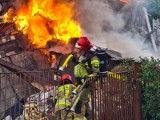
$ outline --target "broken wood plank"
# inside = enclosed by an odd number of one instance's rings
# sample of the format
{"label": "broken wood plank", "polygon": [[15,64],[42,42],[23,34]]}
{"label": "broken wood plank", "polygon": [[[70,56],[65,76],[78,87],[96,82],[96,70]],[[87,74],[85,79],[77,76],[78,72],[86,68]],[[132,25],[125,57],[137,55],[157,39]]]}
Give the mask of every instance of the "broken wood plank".
{"label": "broken wood plank", "polygon": [[[149,33],[150,32],[152,31],[151,27],[148,16],[147,10],[144,6],[143,8],[143,12],[144,11],[147,25]],[[152,44],[155,52],[159,52],[158,51],[155,40],[153,34],[150,35]]]}

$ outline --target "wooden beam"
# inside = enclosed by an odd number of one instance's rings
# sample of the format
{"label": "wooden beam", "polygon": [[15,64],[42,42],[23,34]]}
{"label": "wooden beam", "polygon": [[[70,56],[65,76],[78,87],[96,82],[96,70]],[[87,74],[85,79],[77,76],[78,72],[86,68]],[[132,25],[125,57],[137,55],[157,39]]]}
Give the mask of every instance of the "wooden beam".
{"label": "wooden beam", "polygon": [[[143,9],[145,15],[147,26],[149,33],[152,32],[151,25],[150,24],[148,15],[147,10],[144,6]],[[155,52],[159,52],[158,51],[155,40],[153,34],[150,35],[152,44]]]}

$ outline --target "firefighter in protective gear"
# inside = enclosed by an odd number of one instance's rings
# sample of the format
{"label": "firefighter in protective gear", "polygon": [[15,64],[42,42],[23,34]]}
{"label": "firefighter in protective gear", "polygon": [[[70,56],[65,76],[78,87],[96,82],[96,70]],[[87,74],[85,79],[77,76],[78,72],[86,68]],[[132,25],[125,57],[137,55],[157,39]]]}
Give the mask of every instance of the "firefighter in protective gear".
{"label": "firefighter in protective gear", "polygon": [[[109,59],[113,57],[111,57],[109,52],[107,52],[108,50],[103,48],[97,47],[93,45],[92,44],[88,39],[87,37],[82,37],[78,39],[77,44],[83,49],[84,53],[80,55],[82,56],[79,57],[79,62],[83,62],[82,63],[86,62],[90,63],[91,59],[95,56],[97,56],[100,62],[99,69],[99,73],[102,74],[112,74],[112,78],[113,77],[117,78],[117,75],[111,72],[109,66],[110,59],[109,61]],[[91,73],[92,75],[92,71],[89,70],[91,69],[90,66],[91,68],[90,64],[88,64],[89,66],[88,65],[87,69],[90,75]],[[120,76],[118,76],[118,79],[120,79]]]}
{"label": "firefighter in protective gear", "polygon": [[[75,113],[74,120],[83,120],[85,116],[88,119],[86,120],[91,120],[92,118],[91,107],[89,105],[90,97],[89,99],[90,95],[90,88],[88,84],[87,84],[84,89],[83,89],[79,98],[78,98],[79,100],[75,108]],[[83,80],[84,77],[87,77],[97,75],[99,72],[99,66],[100,62],[98,58],[99,57],[94,56],[88,64],[84,63],[80,63],[76,66],[75,66],[74,70],[74,74],[76,78]],[[86,67],[90,66],[90,72],[92,73],[87,72],[87,69],[84,68],[88,68]],[[86,65],[88,66],[85,66]]]}
{"label": "firefighter in protective gear", "polygon": [[94,56],[91,60],[91,66],[92,74],[90,75],[98,75],[96,74],[100,73],[100,61],[98,57]]}
{"label": "firefighter in protective gear", "polygon": [[[73,96],[72,91],[77,87],[73,85],[72,77],[68,74],[64,74],[64,76],[63,74],[60,80],[59,79],[60,86],[58,87],[56,99],[55,110],[56,114],[58,118],[58,120],[64,120],[64,118],[66,114],[66,110],[71,104],[72,99],[74,95]],[[72,120],[72,113],[69,113],[67,116],[66,120]]]}

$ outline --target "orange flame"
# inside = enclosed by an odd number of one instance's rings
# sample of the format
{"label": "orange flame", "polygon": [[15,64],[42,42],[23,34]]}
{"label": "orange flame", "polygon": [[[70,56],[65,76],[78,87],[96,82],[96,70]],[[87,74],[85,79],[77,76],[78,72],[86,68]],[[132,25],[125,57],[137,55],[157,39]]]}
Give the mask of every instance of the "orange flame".
{"label": "orange flame", "polygon": [[121,0],[119,1],[124,3],[128,2],[128,0]]}
{"label": "orange flame", "polygon": [[[16,13],[16,14],[12,19],[13,21],[16,25],[18,30],[22,31],[25,35],[27,35],[32,44],[37,48],[46,46],[47,41],[57,39],[65,41],[66,43],[68,42],[70,38],[81,37],[82,32],[81,31],[80,24],[74,20],[73,21],[74,13],[74,9],[73,11],[74,4],[73,4],[66,2],[57,2],[57,0],[29,0],[28,4],[26,5],[21,6]],[[4,16],[7,23],[7,21],[11,16],[9,12]]]}

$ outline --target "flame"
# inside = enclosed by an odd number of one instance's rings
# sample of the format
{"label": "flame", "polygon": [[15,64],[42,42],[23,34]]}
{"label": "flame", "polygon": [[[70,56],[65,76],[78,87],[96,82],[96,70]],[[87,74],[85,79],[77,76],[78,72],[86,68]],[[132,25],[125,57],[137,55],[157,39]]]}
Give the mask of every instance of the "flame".
{"label": "flame", "polygon": [[27,5],[23,5],[16,11],[16,15],[12,17],[11,16],[9,11],[4,15],[6,22],[10,20],[11,17],[14,23],[15,23],[18,30],[23,32],[26,36],[27,35],[32,44],[37,48],[46,46],[47,41],[57,39],[62,40],[68,43],[68,42],[70,38],[74,38],[81,37],[82,33],[81,30],[80,25],[77,21],[73,20],[74,14],[74,4],[70,2],[71,3],[65,2],[57,2],[57,0],[29,0],[28,4]]}
{"label": "flame", "polygon": [[128,0],[121,0],[119,1],[124,3],[128,2]]}
{"label": "flame", "polygon": [[48,50],[41,50],[41,52],[47,56],[49,63],[53,63],[56,62],[56,55],[52,54],[50,54]]}

